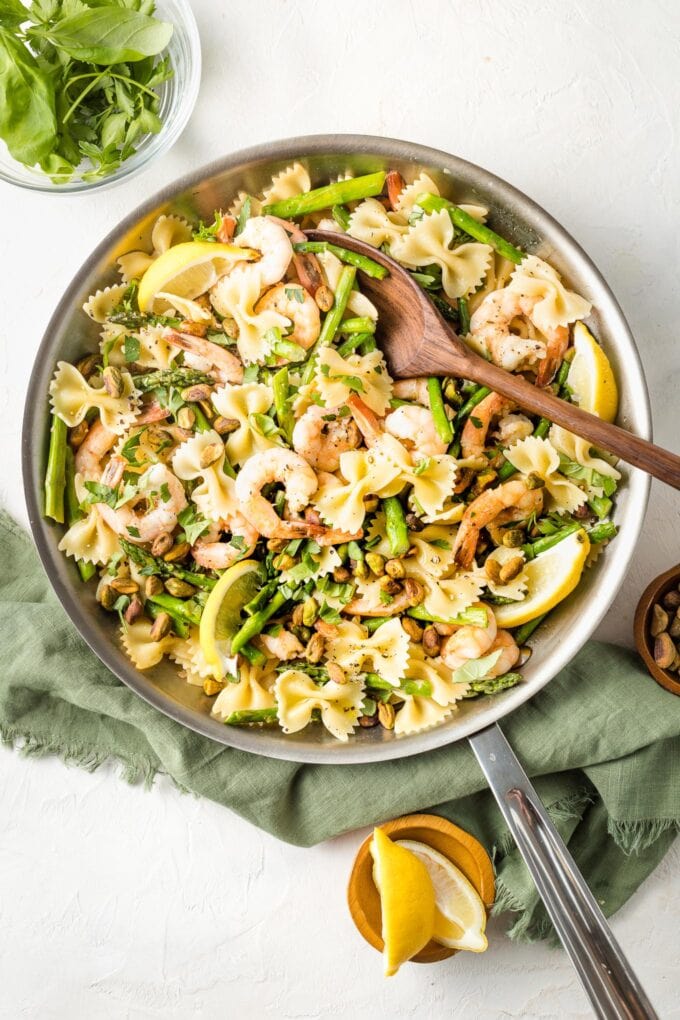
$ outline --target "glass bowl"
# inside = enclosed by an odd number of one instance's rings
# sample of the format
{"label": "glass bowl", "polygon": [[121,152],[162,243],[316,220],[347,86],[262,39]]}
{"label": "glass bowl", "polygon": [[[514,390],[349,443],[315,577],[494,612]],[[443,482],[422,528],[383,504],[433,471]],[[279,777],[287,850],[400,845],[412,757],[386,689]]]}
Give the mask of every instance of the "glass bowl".
{"label": "glass bowl", "polygon": [[107,176],[90,182],[75,177],[68,183],[56,184],[38,168],[26,167],[11,157],[3,141],[0,138],[0,180],[26,189],[53,194],[71,194],[108,188],[138,173],[156,158],[170,149],[182,133],[193,110],[199,90],[201,74],[201,52],[200,39],[194,15],[188,0],[157,0],[155,14],[159,19],[173,23],[174,29],[167,51],[175,74],[158,88],[160,100],[159,115],[164,125],[157,134],[149,134],[138,139],[135,153],[122,163],[119,168]]}

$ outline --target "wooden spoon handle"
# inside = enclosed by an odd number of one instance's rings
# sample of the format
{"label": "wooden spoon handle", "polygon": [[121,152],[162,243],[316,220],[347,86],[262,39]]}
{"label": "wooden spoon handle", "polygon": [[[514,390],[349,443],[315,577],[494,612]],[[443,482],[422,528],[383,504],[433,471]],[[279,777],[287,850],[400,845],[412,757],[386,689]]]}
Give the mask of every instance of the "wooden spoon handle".
{"label": "wooden spoon handle", "polygon": [[680,457],[615,425],[607,422],[557,397],[550,391],[536,387],[520,376],[513,375],[482,359],[472,358],[465,371],[466,377],[483,384],[513,400],[523,408],[540,415],[586,439],[599,448],[615,455],[675,488],[680,490]]}

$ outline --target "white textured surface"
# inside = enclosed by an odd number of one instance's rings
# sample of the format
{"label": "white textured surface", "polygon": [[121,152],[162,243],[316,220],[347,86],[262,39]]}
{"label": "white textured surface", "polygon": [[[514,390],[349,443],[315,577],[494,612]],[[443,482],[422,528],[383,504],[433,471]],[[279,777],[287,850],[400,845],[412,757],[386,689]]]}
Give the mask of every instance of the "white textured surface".
{"label": "white textured surface", "polygon": [[[526,3],[346,0],[341,4],[283,0],[220,3],[194,0],[204,45],[204,81],[195,116],[182,139],[162,164],[107,194],[70,199],[35,196],[0,187],[3,314],[0,320],[0,501],[25,521],[19,478],[19,432],[26,381],[42,330],[60,294],[92,246],[134,205],[185,170],[233,149],[270,138],[325,131],[365,132],[407,138],[459,154],[507,178],[550,210],[587,249],[610,282],[637,337],[653,398],[656,438],[680,451],[677,429],[677,216],[680,174],[677,128],[680,10],[673,0]],[[396,979],[382,981],[378,956],[355,935],[344,904],[344,886],[358,833],[306,852],[281,844],[208,802],[182,797],[164,781],[150,794],[120,782],[108,767],[91,776],[53,760],[31,761],[0,750],[0,1018],[80,1019],[291,1018],[341,1017],[572,1018],[589,1016],[586,1000],[563,953],[510,944],[493,925],[490,951],[481,958],[463,955],[433,968],[407,967]],[[663,1017],[677,1016],[677,918],[680,905],[680,856],[676,849],[614,921],[614,929]],[[678,498],[656,484],[639,554],[600,634],[628,643],[635,600],[647,579],[678,559]]]}

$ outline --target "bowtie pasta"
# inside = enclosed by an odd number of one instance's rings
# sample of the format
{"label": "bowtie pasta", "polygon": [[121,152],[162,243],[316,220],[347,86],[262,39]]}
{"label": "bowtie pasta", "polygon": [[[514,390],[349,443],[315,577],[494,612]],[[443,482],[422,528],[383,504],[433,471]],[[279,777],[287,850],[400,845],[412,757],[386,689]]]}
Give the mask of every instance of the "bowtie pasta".
{"label": "bowtie pasta", "polygon": [[[97,291],[82,306],[100,337],[77,364],[58,363],[49,391],[53,416],[45,494],[46,514],[65,527],[58,546],[95,588],[102,609],[120,616],[120,644],[138,670],[153,669],[166,658],[187,682],[203,689],[207,711],[226,725],[279,726],[285,735],[316,726],[336,740],[359,739],[360,730],[379,726],[401,737],[438,725],[459,711],[462,700],[493,695],[521,681],[517,668],[530,654],[525,641],[570,585],[542,596],[539,558],[570,536],[599,551],[617,531],[608,518],[620,474],[612,462],[588,443],[463,379],[391,379],[382,350],[378,308],[362,291],[362,273],[383,280],[385,267],[342,246],[343,233],[380,248],[400,262],[464,339],[487,358],[571,400],[572,325],[590,314],[589,301],[567,288],[555,269],[534,254],[520,252],[486,226],[491,211],[477,204],[455,205],[440,194],[440,184],[424,171],[405,181],[397,171],[313,182],[302,161],[281,169],[261,195],[227,195],[210,226],[163,214],[149,230],[148,244],[118,257],[121,282]],[[306,227],[337,231],[336,244],[307,241]]]}

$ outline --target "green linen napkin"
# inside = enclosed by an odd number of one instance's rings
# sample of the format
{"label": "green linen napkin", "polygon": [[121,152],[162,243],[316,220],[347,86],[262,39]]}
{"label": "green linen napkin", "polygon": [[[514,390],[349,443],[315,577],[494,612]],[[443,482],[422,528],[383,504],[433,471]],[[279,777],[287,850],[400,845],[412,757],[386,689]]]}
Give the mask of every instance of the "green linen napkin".
{"label": "green linen napkin", "polygon": [[[510,937],[532,940],[550,935],[549,921],[468,745],[463,741],[416,757],[368,765],[314,766],[267,759],[218,745],[166,718],[120,683],[95,657],[75,631],[51,589],[30,540],[6,514],[0,513],[0,552],[4,569],[0,583],[0,734],[5,742],[32,756],[52,753],[89,770],[110,759],[121,762],[126,779],[151,782],[157,772],[167,773],[181,789],[211,798],[283,840],[306,847],[348,830],[420,809],[442,814],[476,835],[494,857],[498,884],[497,910],[513,911]],[[680,701],[653,682],[630,651],[592,642],[541,693],[503,722],[503,728],[605,913],[609,915],[626,901],[657,864],[672,842],[680,814]]]}

